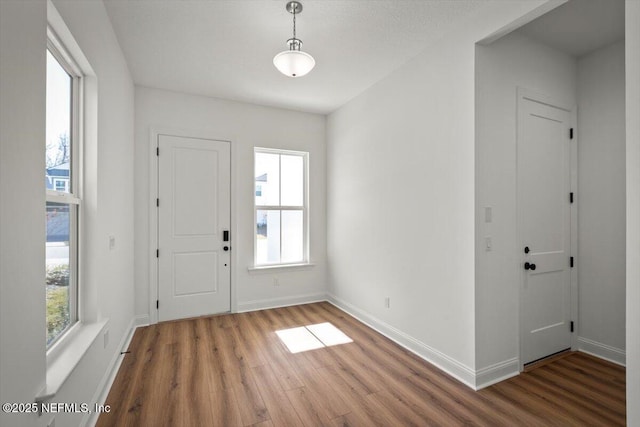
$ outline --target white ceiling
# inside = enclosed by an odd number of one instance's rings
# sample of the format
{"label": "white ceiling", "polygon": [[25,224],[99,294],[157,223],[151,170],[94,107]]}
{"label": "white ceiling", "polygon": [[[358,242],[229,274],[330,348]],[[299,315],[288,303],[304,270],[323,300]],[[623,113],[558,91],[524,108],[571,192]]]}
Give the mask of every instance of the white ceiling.
{"label": "white ceiling", "polygon": [[[106,7],[136,84],[170,90],[318,113],[330,113],[415,56],[430,43],[473,17],[490,0],[302,0],[304,11],[297,17],[298,37],[304,42],[303,49],[315,57],[317,64],[315,69],[305,77],[294,79],[281,75],[272,64],[273,55],[286,49],[286,40],[291,37],[292,25],[291,15],[285,9],[286,0],[105,0]],[[624,37],[624,0],[572,0],[523,27],[518,31],[577,57]]]}
{"label": "white ceiling", "polygon": [[293,79],[281,75],[272,64],[273,55],[286,48],[286,41],[292,34],[292,16],[285,9],[286,0],[105,0],[106,7],[136,84],[158,88],[318,113],[328,113],[339,107],[416,55],[431,42],[472,17],[486,2],[481,0],[302,0],[304,10],[297,18],[297,35],[303,42],[303,49],[315,57],[317,64],[315,69],[305,77]]}
{"label": "white ceiling", "polygon": [[624,0],[572,0],[518,29],[520,32],[545,44],[554,47],[571,55],[578,57],[615,42],[624,38]]}

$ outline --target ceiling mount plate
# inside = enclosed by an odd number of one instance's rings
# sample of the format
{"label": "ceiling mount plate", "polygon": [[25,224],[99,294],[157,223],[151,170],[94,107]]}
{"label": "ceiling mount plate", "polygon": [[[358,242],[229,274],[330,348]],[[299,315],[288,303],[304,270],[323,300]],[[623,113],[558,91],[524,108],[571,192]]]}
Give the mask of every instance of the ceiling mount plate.
{"label": "ceiling mount plate", "polygon": [[286,4],[286,10],[290,13],[294,14],[292,13],[298,14],[302,12],[303,8],[301,3],[297,1],[291,1]]}

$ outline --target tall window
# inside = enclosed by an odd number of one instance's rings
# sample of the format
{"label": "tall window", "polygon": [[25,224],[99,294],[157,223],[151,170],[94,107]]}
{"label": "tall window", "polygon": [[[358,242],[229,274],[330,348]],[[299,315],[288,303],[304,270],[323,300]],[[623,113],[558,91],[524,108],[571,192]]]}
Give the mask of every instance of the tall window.
{"label": "tall window", "polygon": [[308,262],[307,237],[308,224],[307,217],[307,183],[308,153],[256,148],[255,153],[255,266],[296,264]]}
{"label": "tall window", "polygon": [[46,203],[46,340],[48,348],[76,323],[78,318],[78,233],[79,213],[81,202],[79,172],[79,151],[80,74],[68,55],[59,44],[50,41],[47,51],[46,106],[46,167],[45,171]]}

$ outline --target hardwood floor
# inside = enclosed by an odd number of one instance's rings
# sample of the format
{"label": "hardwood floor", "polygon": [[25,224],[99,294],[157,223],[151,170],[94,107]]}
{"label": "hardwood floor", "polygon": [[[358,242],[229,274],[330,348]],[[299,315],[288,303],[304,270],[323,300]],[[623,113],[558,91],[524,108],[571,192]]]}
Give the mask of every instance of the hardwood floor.
{"label": "hardwood floor", "polygon": [[[156,324],[137,330],[107,399],[112,412],[100,415],[97,426],[398,426],[465,425],[502,426],[595,425],[612,426],[625,424],[625,369],[578,352],[477,392],[472,390],[328,303],[306,305]],[[329,321],[352,339],[351,343],[291,354],[275,334],[277,330]]]}

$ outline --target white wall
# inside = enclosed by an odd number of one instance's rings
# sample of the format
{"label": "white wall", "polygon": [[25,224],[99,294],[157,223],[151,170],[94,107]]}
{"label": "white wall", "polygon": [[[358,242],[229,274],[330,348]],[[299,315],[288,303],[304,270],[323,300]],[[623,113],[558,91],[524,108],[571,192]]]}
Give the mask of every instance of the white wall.
{"label": "white wall", "polygon": [[[43,215],[45,191],[42,178],[45,165],[45,77],[46,5],[45,1],[0,1],[0,255],[0,386],[0,402],[32,402],[35,396],[45,385],[45,331],[44,246],[45,224]],[[1,412],[0,425],[25,426],[39,425],[37,415],[15,415]]]}
{"label": "white wall", "polygon": [[[2,355],[0,363],[2,402],[31,402],[45,385],[44,252],[44,189],[42,177],[44,166],[46,3],[39,1],[1,1],[0,5],[1,81],[1,193],[0,229],[2,237],[1,327],[0,332]],[[86,173],[94,183],[85,195],[92,205],[86,236],[88,249],[83,263],[96,294],[95,318],[109,318],[110,341],[105,349],[101,338],[95,341],[53,399],[57,402],[84,402],[92,404],[101,391],[100,387],[110,366],[119,356],[121,342],[128,332],[133,316],[133,84],[102,2],[55,1],[55,5],[96,73],[98,84],[98,140]],[[14,416],[2,413],[0,425],[45,425],[51,417]],[[72,426],[82,423],[83,414],[56,414],[57,426]],[[114,251],[108,250],[108,235],[117,237]]]}
{"label": "white wall", "polygon": [[578,250],[579,316],[578,328],[580,348],[617,361],[624,364],[625,334],[625,267],[626,263],[625,250],[626,245],[625,206],[625,85],[624,80],[625,48],[623,41],[591,53],[579,59],[577,81],[578,105],[578,192],[577,196],[578,216]]}
{"label": "white wall", "polygon": [[[521,252],[516,234],[516,126],[517,88],[521,87],[551,96],[570,105],[575,104],[577,62],[573,57],[539,43],[515,32],[487,46],[477,45],[476,53],[476,239],[476,362],[478,369],[487,369],[497,364],[509,372],[495,371],[498,376],[518,372],[518,343],[520,267]],[[493,219],[491,223],[485,223],[483,207],[492,207]],[[486,251],[484,245],[485,236],[491,236],[494,249]],[[494,379],[492,372],[486,372],[485,382]]]}
{"label": "white wall", "polygon": [[640,2],[633,0],[626,0],[626,20],[625,35],[626,53],[625,57],[626,81],[626,182],[627,203],[626,208],[627,241],[626,250],[626,284],[627,288],[626,311],[627,403],[627,424],[631,427],[640,426],[640,357]]}
{"label": "white wall", "polygon": [[[474,123],[474,46],[477,41],[513,22],[545,2],[486,3],[481,12],[458,29],[427,48],[416,57],[329,116],[327,136],[328,181],[327,194],[329,289],[331,299],[471,385],[475,384],[474,196],[475,192]],[[390,308],[385,308],[384,297],[390,297]]]}
{"label": "white wall", "polygon": [[[187,136],[194,133],[232,142],[232,190],[235,194],[232,240],[233,260],[232,284],[237,296],[237,310],[245,310],[322,299],[325,292],[326,244],[325,199],[325,116],[316,115],[141,87],[136,87],[135,207],[136,314],[149,317],[149,295],[150,283],[149,270],[150,256],[156,249],[149,246],[149,190],[150,135],[153,129],[175,130]],[[309,152],[310,198],[310,257],[315,266],[303,269],[253,272],[247,270],[253,263],[253,199],[254,191],[253,150],[255,146],[305,151]],[[274,286],[275,276],[281,285]]]}

